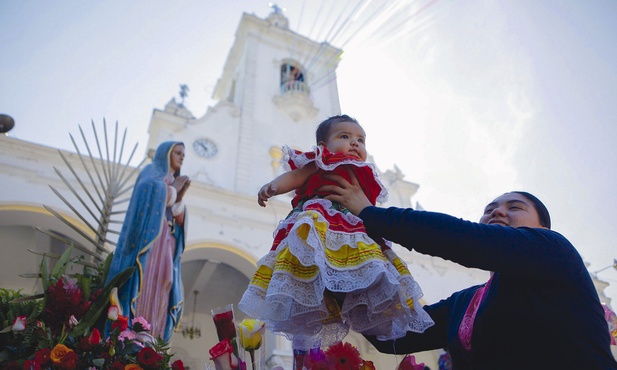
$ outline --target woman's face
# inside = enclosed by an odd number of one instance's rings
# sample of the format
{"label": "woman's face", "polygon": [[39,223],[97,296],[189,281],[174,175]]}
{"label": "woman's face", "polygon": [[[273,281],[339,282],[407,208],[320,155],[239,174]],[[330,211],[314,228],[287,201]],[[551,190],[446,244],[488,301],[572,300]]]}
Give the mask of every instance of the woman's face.
{"label": "woman's face", "polygon": [[479,222],[485,224],[495,224],[504,226],[519,227],[546,228],[541,225],[538,214],[532,202],[521,194],[515,193],[507,193],[500,196],[486,206],[484,212]]}
{"label": "woman's face", "polygon": [[174,173],[179,171],[181,168],[185,154],[185,148],[183,144],[178,144],[174,146],[170,155],[170,166]]}

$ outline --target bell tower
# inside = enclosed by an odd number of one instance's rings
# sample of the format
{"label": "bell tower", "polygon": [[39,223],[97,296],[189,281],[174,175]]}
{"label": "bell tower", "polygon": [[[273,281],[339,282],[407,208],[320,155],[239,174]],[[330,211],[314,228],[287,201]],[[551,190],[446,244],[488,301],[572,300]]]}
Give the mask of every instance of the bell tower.
{"label": "bell tower", "polygon": [[315,129],[317,124],[327,117],[340,113],[336,71],[342,51],[326,43],[318,43],[291,30],[287,19],[278,7],[274,7],[273,12],[264,19],[244,12],[236,30],[234,43],[229,52],[222,73],[215,86],[213,97],[217,102],[213,107],[209,107],[205,115],[197,119],[178,108],[178,104],[173,99],[162,112],[155,110],[151,124],[149,149],[153,149],[164,140],[183,140],[187,147],[187,157],[182,171],[196,181],[201,181],[239,193],[254,195],[260,186],[272,179],[279,172],[280,146],[287,145],[302,150],[309,150],[315,143]]}

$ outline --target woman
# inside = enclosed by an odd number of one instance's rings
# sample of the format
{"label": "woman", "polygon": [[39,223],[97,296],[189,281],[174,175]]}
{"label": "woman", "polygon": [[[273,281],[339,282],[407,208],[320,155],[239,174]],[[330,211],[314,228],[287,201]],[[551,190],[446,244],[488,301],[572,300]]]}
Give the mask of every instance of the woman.
{"label": "woman", "polygon": [[108,281],[126,268],[136,266],[136,270],[126,283],[119,288],[119,298],[123,314],[130,319],[141,316],[151,324],[151,335],[169,341],[174,330],[179,324],[183,307],[183,290],[181,282],[180,257],[184,249],[187,220],[183,198],[190,185],[189,177],[179,175],[184,157],[184,144],[180,142],[164,142],[157,148],[153,161],[142,170],[136,181],[108,276]]}
{"label": "woman", "polygon": [[617,364],[610,351],[610,339],[599,298],[585,265],[575,248],[562,235],[550,230],[550,218],[545,206],[533,195],[523,192],[509,192],[498,197],[486,207],[479,224],[438,213],[395,208],[382,209],[371,205],[352,176],[351,183],[336,175],[328,176],[340,185],[323,186],[321,190],[332,192],[326,198],[340,203],[362,219],[369,235],[374,238],[382,237],[418,252],[444,258],[463,265],[493,272],[487,283],[457,292],[445,300],[423,307],[436,323],[423,333],[408,333],[403,339],[381,342],[370,336],[365,336],[380,352],[398,354],[445,348],[450,352],[454,369],[617,369]]}

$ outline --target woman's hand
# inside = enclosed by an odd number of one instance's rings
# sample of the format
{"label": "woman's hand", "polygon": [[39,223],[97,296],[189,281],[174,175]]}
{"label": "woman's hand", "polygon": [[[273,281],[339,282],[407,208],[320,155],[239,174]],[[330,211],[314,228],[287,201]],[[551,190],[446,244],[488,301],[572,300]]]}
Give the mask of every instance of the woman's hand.
{"label": "woman's hand", "polygon": [[365,208],[372,205],[368,199],[360,186],[356,176],[351,170],[347,169],[351,182],[349,182],[344,178],[333,173],[324,174],[324,178],[335,182],[339,185],[324,185],[317,190],[321,191],[331,193],[323,198],[339,203],[346,208],[353,214],[357,216]]}
{"label": "woman's hand", "polygon": [[183,198],[184,195],[188,189],[190,185],[190,180],[188,176],[179,176],[175,178],[171,185],[176,189],[177,193],[176,202],[180,202]]}
{"label": "woman's hand", "polygon": [[260,190],[258,194],[258,204],[263,207],[265,207],[267,200],[273,196],[277,195],[278,187],[275,183],[271,182],[266,184],[260,189]]}

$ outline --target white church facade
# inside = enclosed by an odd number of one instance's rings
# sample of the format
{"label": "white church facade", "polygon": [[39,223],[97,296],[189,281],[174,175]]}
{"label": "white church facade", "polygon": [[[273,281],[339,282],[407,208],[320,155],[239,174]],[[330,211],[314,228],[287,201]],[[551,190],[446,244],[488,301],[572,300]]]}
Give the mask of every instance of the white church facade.
{"label": "white church facade", "polygon": [[[243,14],[223,70],[214,90],[215,105],[208,108],[204,116],[197,118],[174,98],[162,109],[154,109],[148,132],[147,150],[135,155],[145,157],[152,153],[161,142],[171,140],[184,142],[187,152],[181,172],[191,178],[191,187],[185,198],[188,210],[188,227],[186,248],[182,258],[182,273],[185,295],[185,305],[182,327],[193,324],[200,328],[201,336],[190,338],[177,331],[172,338],[172,351],[192,369],[202,369],[209,358],[208,349],[218,342],[210,309],[231,303],[236,306],[255,270],[257,260],[271,248],[274,226],[290,212],[291,195],[282,195],[271,200],[265,209],[257,205],[257,192],[261,186],[280,173],[281,146],[285,145],[302,150],[309,150],[315,144],[314,133],[317,124],[327,117],[341,113],[335,72],[342,51],[330,45],[313,41],[290,30],[283,14],[275,11],[265,19],[248,14]],[[5,267],[0,272],[1,287],[32,293],[38,288],[33,282],[18,275],[39,270],[40,255],[32,253],[57,253],[62,247],[55,241],[34,228],[49,229],[81,243],[84,237],[46,210],[43,205],[53,207],[87,235],[86,220],[81,219],[48,188],[65,188],[55,169],[66,169],[66,164],[56,149],[3,136],[0,140],[0,180],[4,189],[0,196],[0,259]],[[396,251],[408,264],[410,270],[425,292],[424,303],[432,303],[458,289],[483,282],[489,277],[487,272],[465,268],[441,259],[417,254],[397,247]],[[381,206],[411,207],[418,185],[406,180],[398,170],[378,171],[389,192],[389,202]],[[269,366],[279,365],[291,370],[291,347],[285,338],[269,334],[265,345]],[[364,358],[373,361],[377,369],[394,368],[403,356],[380,355],[362,336],[351,333],[346,340],[358,347]],[[435,370],[440,351],[416,354],[417,359]],[[62,151],[68,162],[78,171],[83,171],[79,156],[72,152]],[[236,318],[241,319],[244,314],[235,308]]]}

